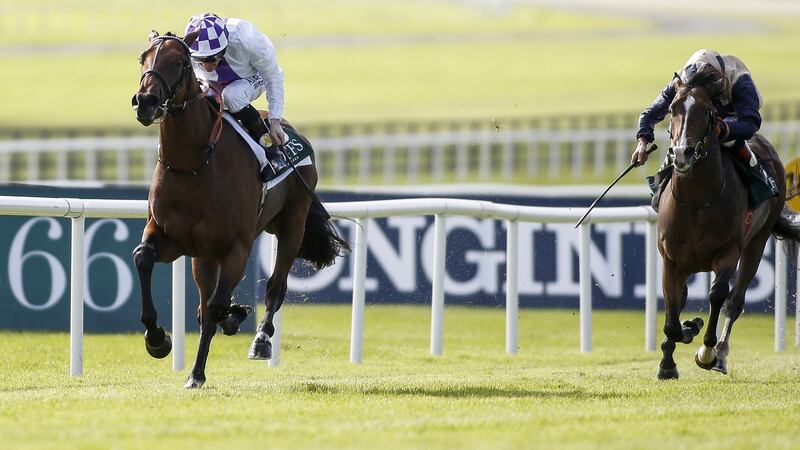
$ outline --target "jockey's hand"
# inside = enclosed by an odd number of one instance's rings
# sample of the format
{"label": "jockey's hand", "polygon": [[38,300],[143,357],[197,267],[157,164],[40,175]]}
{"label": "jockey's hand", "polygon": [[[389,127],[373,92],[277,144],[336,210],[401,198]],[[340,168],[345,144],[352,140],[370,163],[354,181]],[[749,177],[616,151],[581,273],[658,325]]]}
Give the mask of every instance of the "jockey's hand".
{"label": "jockey's hand", "polygon": [[644,138],[639,138],[636,150],[632,153],[631,164],[637,167],[643,165],[647,161],[648,157],[647,149],[648,143]]}
{"label": "jockey's hand", "polygon": [[274,118],[269,118],[269,136],[273,144],[273,145],[282,146],[286,144],[285,134],[280,124],[280,119]]}

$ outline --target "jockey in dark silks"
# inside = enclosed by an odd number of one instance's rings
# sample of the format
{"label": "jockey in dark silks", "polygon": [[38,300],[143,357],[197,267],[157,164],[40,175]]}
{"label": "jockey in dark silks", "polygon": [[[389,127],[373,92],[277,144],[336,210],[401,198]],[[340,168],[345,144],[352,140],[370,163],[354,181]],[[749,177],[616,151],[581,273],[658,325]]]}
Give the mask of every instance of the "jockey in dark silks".
{"label": "jockey in dark silks", "polygon": [[[749,71],[742,61],[732,55],[721,55],[713,50],[701,49],[694,53],[677,76],[683,84],[690,84],[694,74],[709,65],[723,74],[721,93],[715,101],[715,108],[719,116],[716,127],[722,147],[733,152],[742,160],[746,160],[756,178],[766,182],[766,175],[755,157],[745,143],[754,136],[760,128],[762,120],[759,110],[762,103],[760,94],[753,81]],[[637,135],[638,145],[632,156],[632,162],[642,166],[647,159],[646,146],[654,140],[654,125],[665,118],[676,93],[674,78],[666,86],[649,107],[641,113]],[[653,208],[657,210],[659,194],[672,174],[672,162],[668,154],[650,185],[654,192]]]}

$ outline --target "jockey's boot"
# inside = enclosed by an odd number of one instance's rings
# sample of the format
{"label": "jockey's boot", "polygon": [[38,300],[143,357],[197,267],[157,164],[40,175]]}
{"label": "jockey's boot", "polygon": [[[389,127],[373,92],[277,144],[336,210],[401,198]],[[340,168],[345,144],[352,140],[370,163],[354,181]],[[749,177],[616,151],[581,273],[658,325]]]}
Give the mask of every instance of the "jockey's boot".
{"label": "jockey's boot", "polygon": [[269,136],[269,128],[258,112],[252,105],[248,105],[239,112],[231,114],[245,126],[251,136],[264,150],[267,161],[267,165],[262,169],[260,175],[263,183],[270,181],[286,169],[287,163],[282,153],[273,145]]}
{"label": "jockey's boot", "polygon": [[667,183],[671,177],[673,172],[673,166],[668,156],[662,164],[655,176],[649,176],[645,178],[652,192],[651,206],[657,213],[660,197]]}
{"label": "jockey's boot", "polygon": [[[734,144],[738,149],[734,154],[748,166],[751,180],[751,189],[756,197],[760,196],[767,197],[775,196],[779,192],[774,178],[770,176],[763,164],[758,159],[746,141],[738,140]],[[753,184],[759,185],[761,186],[753,186]]]}

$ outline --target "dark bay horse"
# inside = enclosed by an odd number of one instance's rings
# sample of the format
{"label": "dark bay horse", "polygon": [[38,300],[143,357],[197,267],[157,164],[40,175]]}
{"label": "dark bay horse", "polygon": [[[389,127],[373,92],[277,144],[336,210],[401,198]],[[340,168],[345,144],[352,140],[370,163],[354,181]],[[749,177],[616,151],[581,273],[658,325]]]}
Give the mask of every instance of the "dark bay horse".
{"label": "dark bay horse", "polygon": [[[266,299],[267,314],[259,326],[248,355],[252,359],[268,359],[271,355],[270,337],[274,334],[273,318],[284,300],[289,270],[296,257],[304,258],[318,269],[330,265],[350,247],[338,235],[321,203],[313,198],[297,176],[290,176],[269,192],[259,217],[258,213],[262,190],[258,163],[247,144],[220,116],[221,110],[203,92],[193,73],[188,47],[198,34],[194,33],[182,38],[169,33],[161,36],[154,32],[150,37],[150,45],[139,58],[142,66],[139,88],[131,101],[139,122],[147,126],[160,119],[159,162],[154,172],[148,198],[148,215],[141,244],[132,252],[142,288],[141,320],[145,327],[145,342],[148,353],[157,359],[167,356],[171,349],[171,338],[157,323],[157,315],[151,295],[151,275],[155,262],[170,263],[183,254],[192,257],[192,273],[199,292],[198,320],[200,324],[199,348],[186,388],[198,388],[204,384],[206,363],[211,341],[219,324],[225,334],[235,334],[251,308],[231,303],[231,292],[241,279],[255,238],[264,230],[278,238],[278,250],[275,268],[267,284]],[[296,169],[312,190],[317,184],[317,172],[313,163]]]}
{"label": "dark bay horse", "polygon": [[[681,323],[679,316],[687,300],[686,280],[693,273],[712,271],[716,274],[709,293],[709,322],[700,348],[695,355],[696,364],[704,369],[727,373],[726,359],[729,351],[729,340],[733,324],[743,311],[746,289],[755,275],[770,235],[791,240],[790,250],[796,253],[796,243],[800,238],[800,229],[793,214],[785,207],[785,173],[776,151],[766,139],[758,134],[748,142],[752,151],[772,168],[779,191],[778,195],[764,201],[748,215],[748,188],[735,171],[733,158],[723,154],[715,127],[717,117],[712,99],[721,79],[718,72],[700,72],[687,84],[677,83],[676,95],[671,106],[671,145],[669,150],[674,162],[674,175],[664,189],[659,205],[658,224],[658,248],[663,260],[663,289],[666,317],[664,329],[665,338],[661,346],[663,355],[658,372],[658,379],[676,379],[679,375],[673,356],[677,342],[690,343],[704,325],[700,318]],[[719,341],[716,334],[718,319],[724,304],[726,319]]]}

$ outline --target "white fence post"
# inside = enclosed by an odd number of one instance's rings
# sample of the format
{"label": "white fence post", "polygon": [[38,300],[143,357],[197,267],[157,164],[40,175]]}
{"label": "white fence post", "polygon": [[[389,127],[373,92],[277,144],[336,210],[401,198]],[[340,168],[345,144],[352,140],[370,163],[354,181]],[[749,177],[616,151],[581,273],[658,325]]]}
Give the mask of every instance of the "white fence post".
{"label": "white fence post", "polygon": [[587,223],[579,226],[579,273],[580,295],[579,305],[580,323],[580,352],[591,352],[592,348],[592,323],[591,319],[592,307],[591,263],[590,259],[591,225]]}
{"label": "white fence post", "polygon": [[787,293],[787,257],[785,251],[785,243],[781,240],[775,239],[776,246],[775,251],[775,308],[774,313],[775,317],[774,332],[774,346],[776,352],[783,352],[786,348],[786,325]]}
{"label": "white fence post", "polygon": [[70,311],[70,376],[82,376],[83,370],[83,346],[84,312],[85,266],[84,230],[85,222],[83,216],[71,218],[71,236]]}
{"label": "white fence post", "polygon": [[443,349],[444,303],[444,280],[446,253],[446,220],[444,215],[436,214],[434,221],[434,243],[433,260],[432,301],[431,324],[431,339],[430,350],[432,355],[437,356],[442,355]]}
{"label": "white fence post", "polygon": [[361,363],[363,356],[364,316],[365,302],[365,288],[367,252],[367,237],[369,218],[358,218],[355,225],[354,260],[355,260],[353,277],[354,277],[352,300],[352,314],[351,337],[350,362],[355,363]]}
{"label": "white fence post", "polygon": [[172,327],[173,359],[172,366],[174,371],[182,371],[185,367],[185,351],[186,347],[185,340],[185,300],[186,284],[185,280],[186,274],[186,256],[181,256],[172,263]]}
{"label": "white fence post", "polygon": [[657,249],[656,245],[657,231],[655,222],[647,222],[646,227],[645,258],[646,275],[645,286],[646,290],[645,299],[645,351],[656,351],[656,345],[657,297]]}
{"label": "white fence post", "polygon": [[518,350],[518,311],[519,307],[518,288],[518,221],[507,221],[506,278],[506,352],[512,355],[516,354]]}

